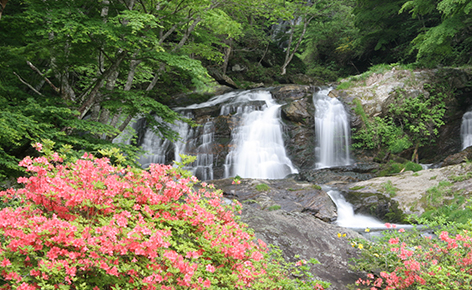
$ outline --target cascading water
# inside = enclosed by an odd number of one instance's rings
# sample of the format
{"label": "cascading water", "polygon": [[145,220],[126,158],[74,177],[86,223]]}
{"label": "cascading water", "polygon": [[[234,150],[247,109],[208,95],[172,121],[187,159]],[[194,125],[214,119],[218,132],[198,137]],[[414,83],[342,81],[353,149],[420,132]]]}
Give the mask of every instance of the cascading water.
{"label": "cascading water", "polygon": [[[282,135],[282,126],[280,120],[280,107],[272,98],[270,92],[259,90],[252,91],[233,92],[214,97],[205,103],[196,104],[183,108],[176,108],[177,111],[186,112],[188,118],[194,117],[188,112],[192,110],[221,105],[220,115],[231,116],[232,121],[235,126],[231,133],[232,137],[231,148],[225,162],[225,177],[238,176],[252,178],[273,179],[282,178],[289,174],[299,172],[293,166],[285,151]],[[148,152],[139,161],[143,167],[147,167],[150,163],[165,163],[170,151],[174,150],[174,160],[181,161],[179,154],[196,155],[198,159],[187,168],[201,180],[213,179],[213,164],[214,158],[213,153],[215,125],[210,119],[202,126],[191,129],[185,122],[178,122],[174,125],[169,125],[171,129],[179,133],[180,139],[173,143],[158,136],[148,130],[142,144],[142,149]]]}
{"label": "cascading water", "polygon": [[[191,128],[187,123],[180,121],[176,121],[175,124],[168,124],[170,128],[178,133],[180,138],[174,142],[164,139],[150,130],[146,130],[141,147],[146,153],[140,157],[138,161],[144,169],[153,163],[165,164],[168,155],[173,149],[173,160],[180,162],[181,160],[180,154],[193,155],[197,157],[196,161],[191,164],[187,165],[186,169],[190,171],[201,180],[213,179],[213,156],[211,152],[211,148],[214,132],[213,123],[209,121],[199,128]],[[186,113],[183,115],[188,118],[192,118],[192,114]],[[199,134],[198,130],[203,130],[203,134]]]}
{"label": "cascading water", "polygon": [[349,165],[350,163],[350,153],[349,149],[350,139],[350,131],[349,118],[342,103],[335,98],[330,98],[328,95],[330,89],[324,89],[314,94],[313,101],[315,108],[315,125],[316,145],[315,153],[317,162],[315,167],[320,168]]}
{"label": "cascading water", "polygon": [[225,167],[225,177],[238,176],[249,178],[274,179],[282,178],[292,173],[299,173],[292,164],[286,153],[282,136],[282,126],[280,122],[280,105],[276,104],[271,95],[268,91],[256,91],[239,96],[234,102],[239,103],[244,99],[252,101],[263,101],[262,110],[257,110],[255,106],[248,106],[243,103],[237,106],[226,106],[222,108],[222,114],[227,113],[232,110],[236,109],[236,114],[232,116],[238,125],[232,132],[233,141],[231,150],[226,158]]}
{"label": "cascading water", "polygon": [[337,209],[338,217],[336,221],[337,225],[348,228],[360,229],[364,229],[367,227],[373,229],[384,229],[386,224],[372,217],[355,213],[352,204],[348,203],[339,191],[327,186],[322,186],[323,190],[326,191],[336,205]]}
{"label": "cascading water", "polygon": [[463,150],[471,145],[472,147],[472,111],[468,111],[463,115],[461,127],[462,151]]}

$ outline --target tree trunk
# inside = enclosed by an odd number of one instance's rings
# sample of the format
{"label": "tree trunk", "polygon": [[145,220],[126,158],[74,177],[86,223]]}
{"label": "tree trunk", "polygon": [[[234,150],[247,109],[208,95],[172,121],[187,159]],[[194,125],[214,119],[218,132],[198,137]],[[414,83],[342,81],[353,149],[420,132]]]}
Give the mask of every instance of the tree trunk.
{"label": "tree trunk", "polygon": [[2,15],[2,14],[5,8],[8,1],[9,0],[0,0],[0,6],[1,4],[0,13],[0,20]]}
{"label": "tree trunk", "polygon": [[286,68],[293,58],[294,55],[297,51],[302,41],[307,29],[308,24],[309,24],[314,17],[313,15],[304,21],[303,29],[301,34],[293,50],[293,51],[290,50],[293,38],[295,22],[293,19],[293,23],[292,28],[290,34],[289,43],[287,49],[284,63],[282,67],[282,70],[281,75],[285,75],[286,71]]}
{"label": "tree trunk", "polygon": [[232,39],[230,39],[229,42],[228,46],[225,50],[224,60],[222,70],[224,75],[227,71],[227,67],[229,62],[230,55],[232,51]]}
{"label": "tree trunk", "polygon": [[92,88],[87,98],[79,109],[79,119],[82,119],[88,111],[93,105],[99,97],[99,90],[103,87],[104,83],[114,72],[118,71],[120,65],[125,58],[127,54],[125,51],[122,51],[117,54],[116,60],[114,62],[103,74],[95,83]]}

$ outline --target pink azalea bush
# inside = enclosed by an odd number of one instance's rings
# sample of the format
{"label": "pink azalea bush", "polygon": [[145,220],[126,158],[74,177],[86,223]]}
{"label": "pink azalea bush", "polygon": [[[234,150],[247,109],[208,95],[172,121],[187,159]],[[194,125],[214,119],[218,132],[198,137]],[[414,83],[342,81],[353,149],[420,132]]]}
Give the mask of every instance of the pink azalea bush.
{"label": "pink azalea bush", "polygon": [[[198,190],[192,186],[197,183],[196,177],[183,177],[179,170],[165,165],[152,164],[148,171],[129,167],[112,166],[107,158],[96,158],[88,153],[74,162],[64,162],[60,155],[50,151],[46,157],[26,158],[20,163],[32,176],[17,179],[25,188],[2,191],[0,195],[5,203],[16,202],[20,206],[3,208],[0,212],[0,288],[5,289],[253,289],[270,289],[297,288],[288,277],[288,272],[272,260],[265,244],[256,240],[234,214],[238,207],[236,201],[230,207],[223,202],[221,193],[205,183],[201,183]],[[317,281],[312,288],[324,289]],[[42,147],[36,144],[36,148],[41,151]]]}
{"label": "pink azalea bush", "polygon": [[386,232],[382,238],[373,242],[357,240],[350,241],[354,247],[364,244],[360,252],[361,257],[355,260],[357,270],[368,271],[367,278],[357,280],[355,289],[367,289],[371,290],[384,289],[458,289],[463,290],[472,289],[472,232],[464,229],[451,229],[457,233],[451,234],[445,230],[438,229],[435,235],[424,235],[416,229],[406,231],[401,228],[397,230],[392,228],[390,231]]}

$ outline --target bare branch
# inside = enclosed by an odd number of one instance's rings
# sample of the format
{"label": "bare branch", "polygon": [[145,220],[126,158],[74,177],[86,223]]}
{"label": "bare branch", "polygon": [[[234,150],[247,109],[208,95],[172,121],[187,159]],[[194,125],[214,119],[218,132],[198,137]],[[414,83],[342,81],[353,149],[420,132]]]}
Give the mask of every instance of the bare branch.
{"label": "bare branch", "polygon": [[31,62],[27,61],[27,64],[43,78],[57,93],[60,93],[60,89],[55,86],[44,74],[39,71],[39,69],[34,66]]}
{"label": "bare branch", "polygon": [[25,81],[15,72],[12,73],[16,76],[17,76],[17,77],[20,81],[21,82],[27,86],[33,91],[37,94],[41,96],[45,96],[43,94],[38,91],[31,85]]}

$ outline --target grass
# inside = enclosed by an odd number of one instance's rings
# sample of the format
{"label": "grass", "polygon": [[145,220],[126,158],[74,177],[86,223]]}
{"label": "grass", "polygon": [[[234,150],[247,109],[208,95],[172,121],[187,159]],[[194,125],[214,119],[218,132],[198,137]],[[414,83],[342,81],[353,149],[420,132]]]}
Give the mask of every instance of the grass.
{"label": "grass", "polygon": [[273,211],[281,209],[281,206],[279,205],[273,205],[268,208],[269,211]]}
{"label": "grass", "polygon": [[381,183],[381,185],[384,191],[391,197],[395,197],[397,193],[398,189],[398,187],[397,189],[389,179],[387,182]]}

